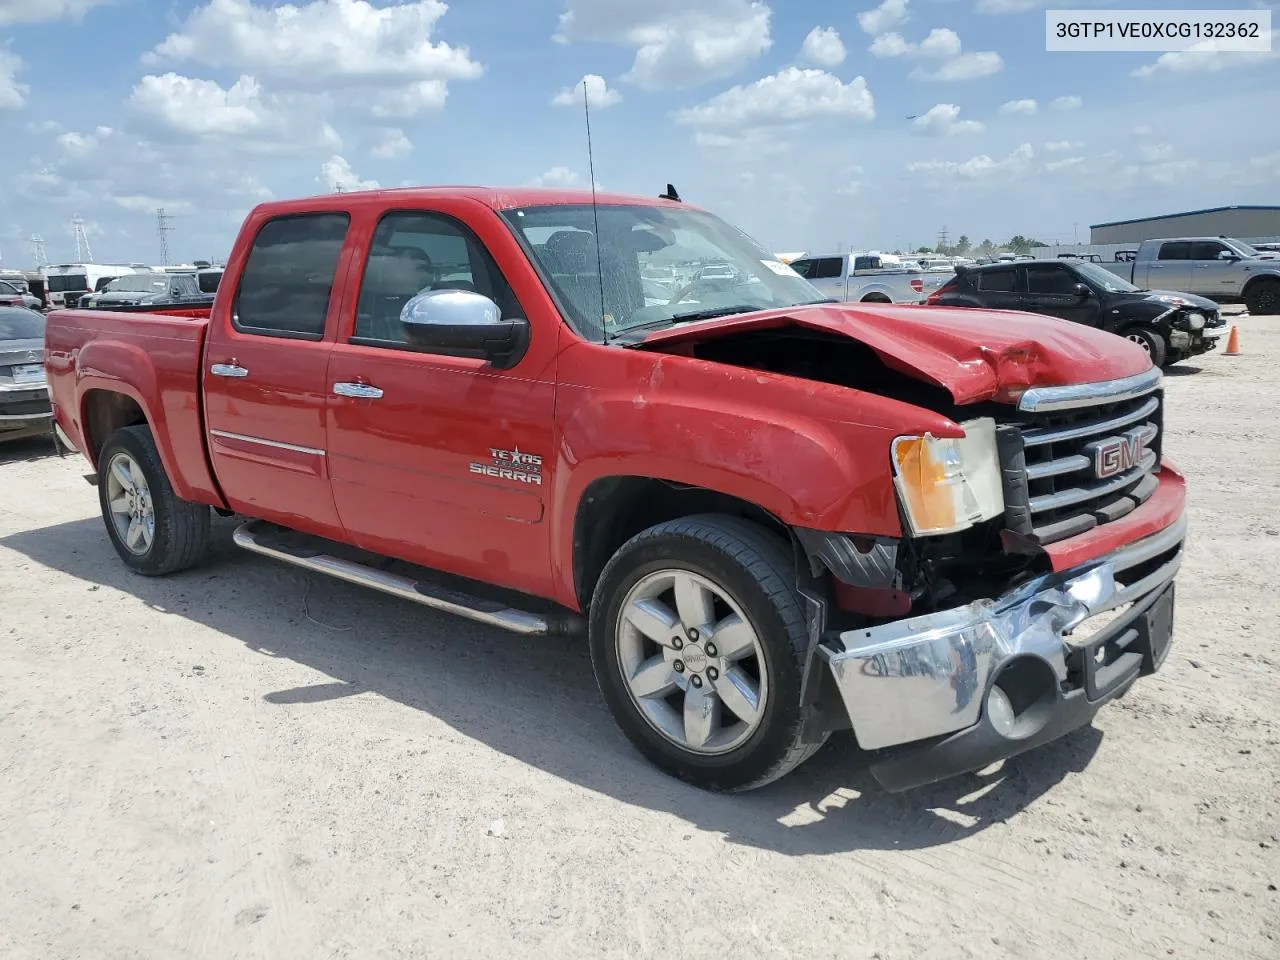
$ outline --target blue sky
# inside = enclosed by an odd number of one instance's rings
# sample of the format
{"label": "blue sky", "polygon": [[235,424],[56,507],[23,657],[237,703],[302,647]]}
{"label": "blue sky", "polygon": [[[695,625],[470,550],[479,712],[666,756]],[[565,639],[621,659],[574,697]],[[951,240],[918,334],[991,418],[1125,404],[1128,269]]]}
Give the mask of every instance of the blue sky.
{"label": "blue sky", "polygon": [[999,241],[1017,233],[1068,242],[1096,222],[1224,204],[1276,203],[1280,192],[1280,53],[1045,53],[1044,7],[1201,8],[1218,5],[1199,0],[1050,3],[1046,0],[575,0],[79,0],[0,0],[0,250],[5,266],[30,265],[32,232],[43,235],[52,261],[73,257],[72,215],[85,219],[97,259],[157,261],[154,210],[162,204],[174,219],[170,245],[175,260],[224,256],[244,213],[259,201],[380,183],[588,184],[581,102],[584,77],[591,97],[597,180],[606,189],[654,194],[672,180],[686,199],[719,212],[777,251],[932,243],[939,230]]}

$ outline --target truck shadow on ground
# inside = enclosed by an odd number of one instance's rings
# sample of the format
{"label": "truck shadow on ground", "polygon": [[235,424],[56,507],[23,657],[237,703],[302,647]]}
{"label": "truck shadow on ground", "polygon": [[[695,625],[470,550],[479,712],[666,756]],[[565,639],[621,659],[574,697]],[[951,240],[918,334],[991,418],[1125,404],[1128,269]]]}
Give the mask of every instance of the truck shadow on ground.
{"label": "truck shadow on ground", "polygon": [[58,456],[58,451],[51,436],[25,437],[19,440],[7,440],[0,443],[0,465],[16,462],[31,462]]}
{"label": "truck shadow on ground", "polygon": [[876,786],[851,735],[836,735],[818,755],[778,783],[744,795],[712,795],[664,776],[639,757],[613,723],[598,695],[585,643],[563,639],[523,639],[239,551],[229,540],[236,521],[218,521],[210,558],[199,568],[167,579],[150,579],[129,573],[112,551],[98,518],[11,534],[0,545],[56,571],[134,596],[153,609],[209,627],[264,656],[287,658],[325,674],[333,680],[288,690],[243,690],[283,709],[323,709],[330,701],[368,691],[432,715],[467,737],[553,775],[628,804],[671,812],[696,828],[721,832],[728,841],[797,856],[872,849],[920,849],[950,843],[1005,821],[1089,763],[1103,738],[1092,727],[1006,763],[996,775],[966,776],[896,796]]}

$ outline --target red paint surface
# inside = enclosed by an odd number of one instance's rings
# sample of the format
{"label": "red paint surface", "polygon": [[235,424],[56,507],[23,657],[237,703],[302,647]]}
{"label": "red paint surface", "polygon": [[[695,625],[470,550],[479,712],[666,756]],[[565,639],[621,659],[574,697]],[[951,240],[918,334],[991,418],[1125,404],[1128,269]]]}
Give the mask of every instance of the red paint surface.
{"label": "red paint surface", "polygon": [[[961,435],[957,425],[940,414],[858,390],[698,360],[691,355],[694,342],[736,331],[796,324],[863,341],[893,368],[943,387],[960,403],[1015,397],[1024,387],[1124,377],[1149,367],[1141,348],[1085,327],[1026,314],[912,306],[823,305],[703,322],[652,335],[636,350],[584,342],[565,323],[496,210],[522,205],[589,202],[591,195],[572,191],[439,188],[338,195],[263,205],[252,211],[233,250],[209,317],[60,310],[49,317],[48,364],[57,420],[83,450],[83,406],[92,389],[114,390],[136,399],[148,416],[176,491],[186,499],[218,505],[461,575],[551,598],[577,609],[573,556],[574,518],[592,482],[617,475],[655,478],[722,491],[763,507],[787,524],[872,535],[901,536],[887,453],[893,437],[903,434]],[[463,220],[486,246],[511,284],[531,325],[531,349],[514,369],[499,371],[481,362],[349,344],[359,286],[372,231],[383,213],[403,209],[437,211]],[[352,222],[336,276],[323,340],[306,341],[241,334],[231,324],[231,305],[249,246],[263,222],[282,213],[346,210]],[[1163,527],[1180,515],[1185,494],[1181,476],[1167,464],[1153,499],[1128,517],[1048,549],[1056,568],[1075,565]],[[499,450],[542,457],[540,485],[475,473]],[[385,391],[379,401],[338,397],[331,388],[340,381],[369,383]],[[208,436],[211,429],[323,451],[319,454]],[[209,365],[235,362],[251,371],[242,380],[208,376]],[[665,201],[601,194],[601,203],[672,205]]]}

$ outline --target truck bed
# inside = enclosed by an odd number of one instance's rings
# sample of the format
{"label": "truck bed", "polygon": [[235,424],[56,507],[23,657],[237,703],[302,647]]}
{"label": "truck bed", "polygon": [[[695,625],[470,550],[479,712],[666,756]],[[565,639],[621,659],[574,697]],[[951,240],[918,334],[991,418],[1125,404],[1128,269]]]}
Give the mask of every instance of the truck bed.
{"label": "truck bed", "polygon": [[[55,420],[70,440],[96,468],[96,453],[111,428],[132,422],[129,399],[150,424],[175,491],[184,499],[213,504],[222,502],[213,480],[204,448],[201,391],[201,362],[211,305],[201,305],[170,312],[140,311],[55,310],[49,314],[46,329],[46,366]],[[89,401],[101,389],[129,398],[104,410]]]}

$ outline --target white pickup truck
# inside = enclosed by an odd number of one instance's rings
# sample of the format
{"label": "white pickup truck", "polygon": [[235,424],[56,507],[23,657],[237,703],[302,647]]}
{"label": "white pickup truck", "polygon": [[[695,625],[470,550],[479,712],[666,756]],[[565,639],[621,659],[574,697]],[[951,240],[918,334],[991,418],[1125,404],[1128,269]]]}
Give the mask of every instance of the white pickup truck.
{"label": "white pickup truck", "polygon": [[789,266],[807,279],[824,294],[840,301],[853,302],[903,303],[919,303],[953,277],[955,272],[925,272],[917,264],[909,263],[896,255],[874,253],[840,255],[810,256],[792,262]]}
{"label": "white pickup truck", "polygon": [[1239,239],[1220,238],[1201,238],[1156,239],[1142,242],[1136,251],[1119,251],[1115,261],[1100,264],[1104,268],[1143,289],[1155,289],[1186,292],[1210,298],[1220,303],[1244,302],[1252,315],[1280,314],[1280,254],[1260,251]]}

